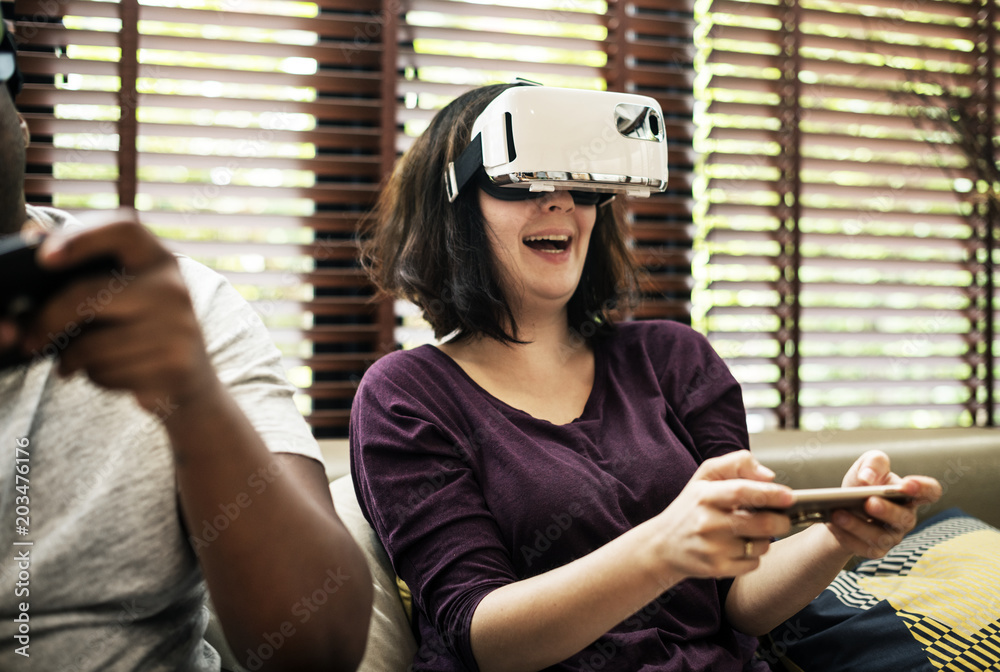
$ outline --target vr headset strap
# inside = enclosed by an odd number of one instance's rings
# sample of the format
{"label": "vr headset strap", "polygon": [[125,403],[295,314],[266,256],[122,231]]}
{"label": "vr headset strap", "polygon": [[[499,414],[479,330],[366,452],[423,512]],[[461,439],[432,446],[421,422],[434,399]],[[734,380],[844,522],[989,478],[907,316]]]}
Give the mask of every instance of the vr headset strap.
{"label": "vr headset strap", "polygon": [[446,176],[446,190],[449,202],[454,202],[461,190],[468,182],[482,165],[482,134],[477,134],[466,148],[459,156],[455,162],[449,163]]}

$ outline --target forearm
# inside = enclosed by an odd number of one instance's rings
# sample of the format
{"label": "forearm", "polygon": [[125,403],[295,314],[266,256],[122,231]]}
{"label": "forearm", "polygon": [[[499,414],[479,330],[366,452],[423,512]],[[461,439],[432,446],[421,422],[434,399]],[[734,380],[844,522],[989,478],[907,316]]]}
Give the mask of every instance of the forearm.
{"label": "forearm", "polygon": [[728,595],[725,607],[728,620],[735,629],[750,635],[762,635],[802,609],[828,585],[852,556],[839,545],[823,524],[816,524],[799,533],[773,543],[756,570],[735,579]]}
{"label": "forearm", "polygon": [[[371,581],[364,558],[333,510],[322,469],[316,464],[317,477],[301,468],[315,464],[305,457],[271,454],[233,399],[220,385],[195,403],[171,411],[164,421],[174,450],[179,494],[189,538],[198,555],[216,609],[233,650],[242,659],[265,643],[264,635],[284,640],[266,663],[276,669],[354,669],[363,652],[371,603]],[[316,496],[316,492],[326,495],[326,504]]]}
{"label": "forearm", "polygon": [[481,601],[473,616],[470,635],[473,652],[481,672],[516,672],[542,669],[571,657],[679,582],[659,576],[645,560],[651,545],[646,525],[640,525],[584,557],[546,573],[502,587],[492,592]]}

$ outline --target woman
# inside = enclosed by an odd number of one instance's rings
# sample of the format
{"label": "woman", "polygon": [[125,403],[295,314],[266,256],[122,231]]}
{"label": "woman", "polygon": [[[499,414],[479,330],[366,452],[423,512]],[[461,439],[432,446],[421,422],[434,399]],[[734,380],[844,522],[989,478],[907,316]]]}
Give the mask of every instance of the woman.
{"label": "woman", "polygon": [[[470,141],[470,126],[489,102],[508,87],[504,84],[471,91],[441,111],[397,167],[381,199],[366,252],[371,276],[387,293],[416,302],[445,344],[390,354],[377,362],[361,382],[352,412],[352,467],[359,499],[401,578],[412,589],[419,647],[414,670],[767,670],[751,660],[757,636],[792,615],[823,589],[852,555],[882,556],[914,523],[913,509],[872,497],[866,504],[873,523],[848,514],[772,545],[770,540],[789,531],[788,517],[769,511],[790,505],[790,490],[770,482],[774,475],[751,457],[739,387],[702,335],[674,322],[634,322],[612,326],[609,313],[634,284],[635,271],[627,255],[621,201],[598,205],[584,195],[559,190],[524,200],[504,200],[483,173],[450,204],[440,177]],[[844,485],[894,482],[919,500],[936,499],[940,489],[931,478],[894,476],[885,454],[868,453],[844,477]]]}

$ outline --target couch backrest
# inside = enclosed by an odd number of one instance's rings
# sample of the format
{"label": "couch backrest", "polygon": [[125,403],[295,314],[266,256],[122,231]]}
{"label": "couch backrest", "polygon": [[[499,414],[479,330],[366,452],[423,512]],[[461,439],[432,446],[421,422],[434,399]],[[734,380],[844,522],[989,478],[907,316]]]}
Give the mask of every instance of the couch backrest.
{"label": "couch backrest", "polygon": [[751,448],[757,459],[777,473],[776,480],[795,488],[835,487],[840,485],[843,475],[858,456],[870,449],[881,449],[890,456],[893,471],[901,475],[920,474],[934,477],[942,483],[944,494],[939,503],[922,508],[919,513],[922,519],[946,508],[957,507],[1000,529],[1000,429],[961,428],[943,429],[780,431],[751,434]]}
{"label": "couch backrest", "polygon": [[363,515],[357,500],[350,475],[337,478],[330,486],[336,510],[341,519],[364,552],[373,576],[374,592],[374,603],[366,652],[358,672],[405,672],[412,663],[417,647],[397,590],[394,571],[384,550],[374,531]]}

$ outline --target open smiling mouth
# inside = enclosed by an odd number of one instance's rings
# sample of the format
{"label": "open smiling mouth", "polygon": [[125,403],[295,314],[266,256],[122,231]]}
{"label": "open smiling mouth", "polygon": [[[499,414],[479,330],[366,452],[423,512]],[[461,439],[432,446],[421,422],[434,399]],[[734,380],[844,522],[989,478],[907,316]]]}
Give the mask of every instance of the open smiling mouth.
{"label": "open smiling mouth", "polygon": [[570,237],[566,235],[547,235],[545,236],[529,236],[523,239],[524,244],[538,251],[555,254],[563,252],[567,250],[570,244]]}

